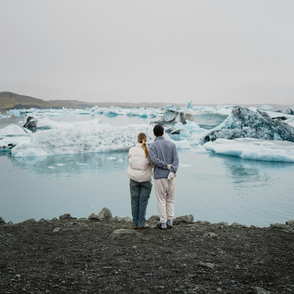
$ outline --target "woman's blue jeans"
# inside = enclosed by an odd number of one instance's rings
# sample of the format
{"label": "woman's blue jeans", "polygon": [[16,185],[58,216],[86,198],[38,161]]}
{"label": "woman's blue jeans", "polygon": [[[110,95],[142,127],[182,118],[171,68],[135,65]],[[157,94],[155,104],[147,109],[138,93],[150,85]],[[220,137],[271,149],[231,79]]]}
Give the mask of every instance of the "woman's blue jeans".
{"label": "woman's blue jeans", "polygon": [[146,218],[145,220],[147,205],[149,200],[152,187],[152,185],[151,180],[146,182],[137,182],[131,179],[130,180],[130,184],[131,204],[133,220],[133,225],[136,226],[140,227],[144,227],[146,223]]}

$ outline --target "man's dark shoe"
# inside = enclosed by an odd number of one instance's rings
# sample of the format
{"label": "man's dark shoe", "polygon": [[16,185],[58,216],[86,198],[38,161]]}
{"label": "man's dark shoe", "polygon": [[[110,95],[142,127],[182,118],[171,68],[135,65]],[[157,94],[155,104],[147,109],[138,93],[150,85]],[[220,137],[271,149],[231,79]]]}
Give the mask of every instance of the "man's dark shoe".
{"label": "man's dark shoe", "polygon": [[157,226],[158,229],[163,230],[167,230],[167,228],[163,228],[161,225],[161,223],[158,223]]}
{"label": "man's dark shoe", "polygon": [[168,229],[172,229],[173,227],[173,225],[170,225],[166,224]]}

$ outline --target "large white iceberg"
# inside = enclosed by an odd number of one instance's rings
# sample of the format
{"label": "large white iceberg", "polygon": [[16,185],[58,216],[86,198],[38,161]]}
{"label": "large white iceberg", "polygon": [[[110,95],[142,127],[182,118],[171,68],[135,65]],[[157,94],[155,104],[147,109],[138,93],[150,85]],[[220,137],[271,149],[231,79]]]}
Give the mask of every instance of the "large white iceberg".
{"label": "large white iceberg", "polygon": [[285,140],[294,142],[294,128],[288,124],[278,119],[276,120],[272,119],[267,113],[258,111],[256,112],[250,110],[236,105],[233,109],[231,114],[222,124],[215,128],[211,130],[200,140],[200,145],[210,141],[213,141],[219,138],[231,139],[240,138],[252,138],[270,140]]}
{"label": "large white iceberg", "polygon": [[54,121],[47,117],[42,117],[44,116],[38,117],[29,116],[25,118],[24,123],[24,127],[30,129],[35,129],[33,128],[40,129],[50,129],[69,128],[74,127],[91,126],[95,126],[101,124],[102,119],[101,118],[97,119],[93,119],[88,121],[84,121],[66,122],[60,122]]}
{"label": "large white iceberg", "polygon": [[75,126],[69,128],[55,129],[40,131],[31,135],[31,139],[29,144],[22,144],[11,149],[11,154],[15,157],[38,156],[43,156],[61,154],[74,154],[79,153],[102,152],[127,150],[136,144],[138,133],[142,132],[146,133],[148,140],[150,141],[154,138],[153,135],[152,127],[146,124],[138,125],[133,125],[118,127],[113,127],[110,125],[102,125],[97,125]]}
{"label": "large white iceberg", "polygon": [[228,155],[240,157],[244,159],[259,160],[264,161],[287,162],[294,162],[294,143],[287,141],[282,141],[266,140],[246,138],[241,138],[232,140],[222,139],[218,139],[212,142],[209,142],[203,145],[206,150],[214,152],[218,154]]}

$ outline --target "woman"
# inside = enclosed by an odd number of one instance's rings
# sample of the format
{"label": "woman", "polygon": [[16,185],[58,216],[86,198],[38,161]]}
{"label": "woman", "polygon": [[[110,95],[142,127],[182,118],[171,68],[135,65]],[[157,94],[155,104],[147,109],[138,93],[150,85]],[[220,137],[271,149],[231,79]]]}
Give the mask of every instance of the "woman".
{"label": "woman", "polygon": [[143,133],[139,133],[137,138],[138,142],[135,147],[132,147],[129,151],[129,166],[127,172],[130,179],[130,184],[131,204],[133,220],[134,229],[140,229],[147,228],[150,226],[146,222],[145,218],[147,206],[151,191],[152,187],[151,179],[152,175],[152,169],[153,165],[149,158],[148,147],[146,143],[147,139],[146,135]]}

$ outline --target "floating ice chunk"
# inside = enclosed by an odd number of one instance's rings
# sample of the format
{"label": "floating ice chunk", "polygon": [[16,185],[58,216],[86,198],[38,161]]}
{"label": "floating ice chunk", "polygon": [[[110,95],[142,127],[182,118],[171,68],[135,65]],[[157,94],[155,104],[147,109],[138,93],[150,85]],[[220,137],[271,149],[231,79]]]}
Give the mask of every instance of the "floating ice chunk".
{"label": "floating ice chunk", "polygon": [[46,156],[51,155],[39,146],[31,144],[21,144],[23,145],[18,145],[15,147],[11,149],[11,152],[12,156],[17,157],[31,157],[42,156]]}
{"label": "floating ice chunk", "polygon": [[123,159],[119,159],[118,161],[119,163],[123,163],[125,161]]}
{"label": "floating ice chunk", "polygon": [[269,105],[263,105],[258,109],[262,111],[267,111],[276,112],[276,109]]}
{"label": "floating ice chunk", "polygon": [[12,124],[0,129],[0,135],[5,136],[29,136],[33,133],[29,130],[16,125]]}
{"label": "floating ice chunk", "polygon": [[23,136],[19,137],[13,136],[15,137],[11,137],[7,136],[9,137],[0,138],[0,152],[3,151],[11,151],[11,148],[15,147],[17,145],[25,144],[30,142],[30,137],[27,137]]}
{"label": "floating ice chunk", "polygon": [[282,112],[283,114],[294,115],[294,106],[286,109],[283,109]]}
{"label": "floating ice chunk", "polygon": [[115,157],[109,157],[106,159],[111,160],[115,160],[117,158]]}
{"label": "floating ice chunk", "polygon": [[54,169],[56,168],[52,166],[48,166],[48,168],[53,169]]}
{"label": "floating ice chunk", "polygon": [[228,155],[240,157],[244,159],[259,160],[264,161],[287,162],[294,162],[294,143],[286,141],[280,141],[266,140],[246,138],[230,140],[224,139],[218,139],[213,142],[209,142],[203,145],[207,150],[212,151],[218,154]]}
{"label": "floating ice chunk", "polygon": [[190,151],[194,151],[193,152],[201,154],[209,152],[201,145],[199,145],[197,146],[196,147],[191,149]]}
{"label": "floating ice chunk", "polygon": [[57,166],[64,166],[66,164],[57,163]]}
{"label": "floating ice chunk", "polygon": [[188,141],[189,140],[184,140],[180,141],[173,141],[175,144],[177,149],[190,149],[191,147]]}
{"label": "floating ice chunk", "polygon": [[81,165],[89,165],[86,163],[82,163],[76,162],[76,164]]}

